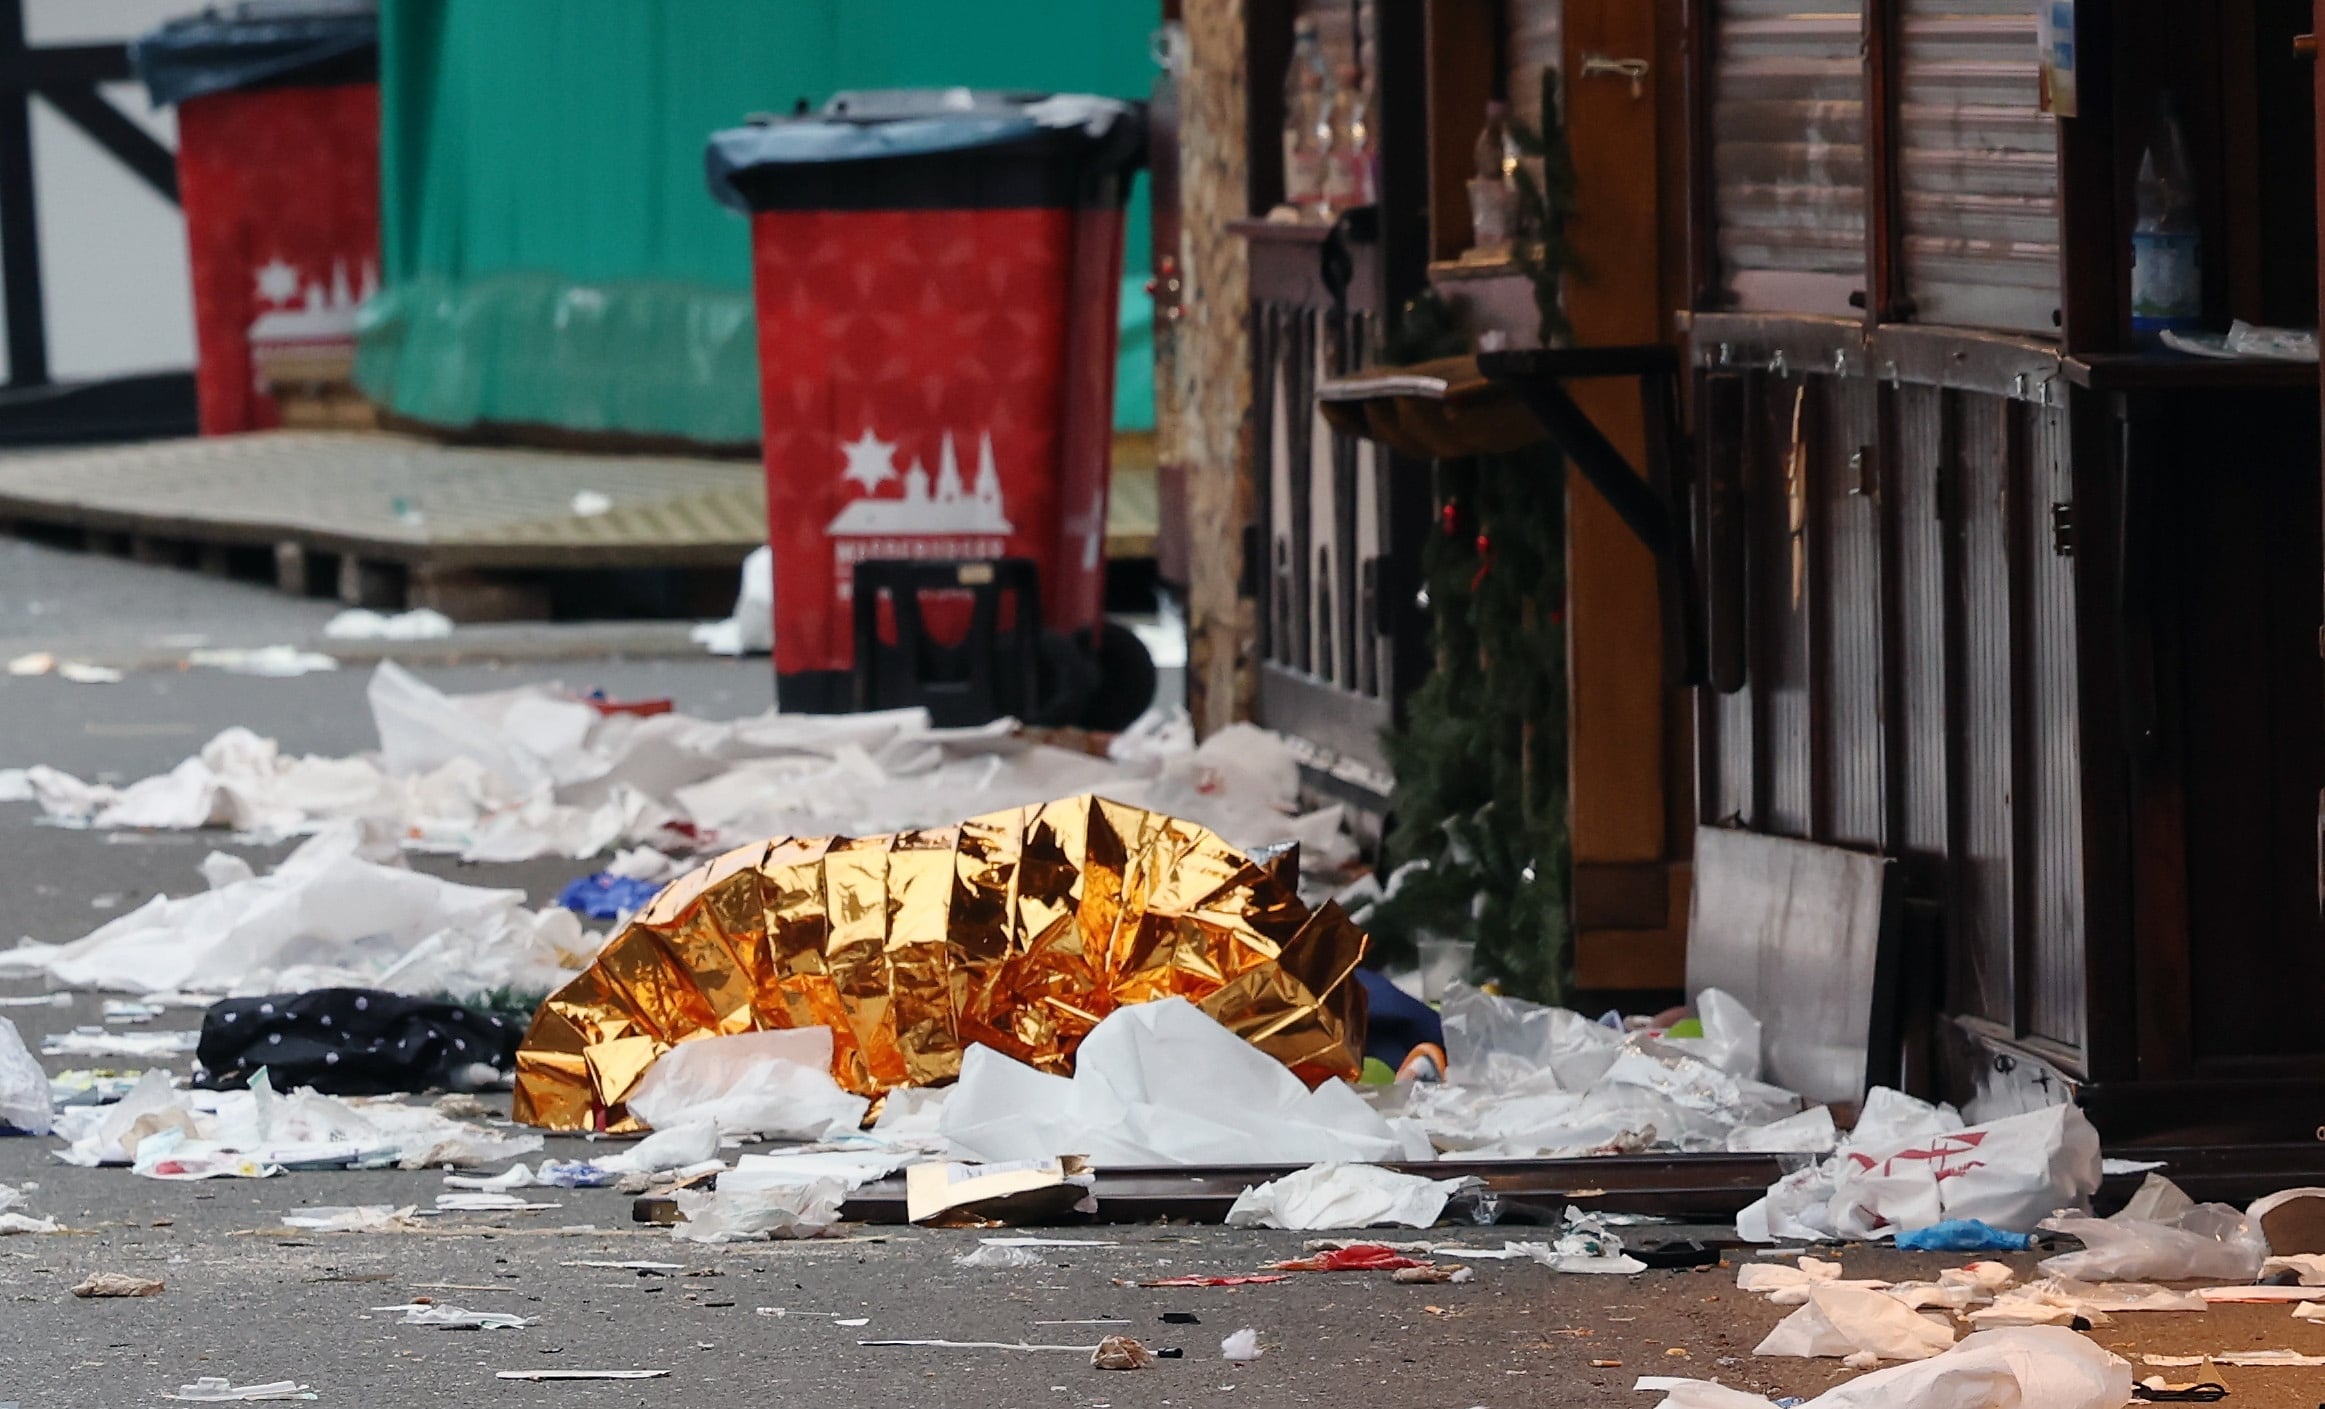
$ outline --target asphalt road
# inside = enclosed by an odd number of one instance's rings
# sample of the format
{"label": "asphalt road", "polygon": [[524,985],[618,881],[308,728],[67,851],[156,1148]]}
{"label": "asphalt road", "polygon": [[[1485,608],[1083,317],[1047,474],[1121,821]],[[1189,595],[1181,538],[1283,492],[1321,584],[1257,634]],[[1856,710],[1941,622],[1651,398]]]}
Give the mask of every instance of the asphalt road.
{"label": "asphalt road", "polygon": [[[446,1404],[685,1406],[786,1403],[1085,1408],[1253,1403],[1460,1409],[1464,1406],[1653,1405],[1629,1388],[1638,1374],[1702,1375],[1766,1393],[1813,1395],[1846,1375],[1832,1362],[1753,1358],[1749,1350],[1785,1312],[1735,1292],[1733,1269],[1564,1278],[1534,1264],[1483,1262],[1468,1285],[1398,1286],[1379,1274],[1316,1274],[1243,1289],[1144,1290],[1121,1283],[1193,1272],[1247,1272],[1299,1251],[1302,1235],[1156,1225],[1069,1233],[1120,1245],[1058,1251],[1044,1270],[974,1271],[953,1264],[974,1234],[848,1227],[829,1240],[703,1248],[630,1223],[628,1198],[609,1190],[545,1192],[554,1211],[432,1220],[425,1232],[319,1235],[283,1229],[280,1216],[302,1206],[433,1204],[438,1172],[300,1173],[263,1181],[163,1182],[57,1164],[51,1139],[0,1139],[0,1183],[31,1185],[30,1211],[68,1224],[68,1233],[0,1238],[0,1399],[26,1406],[140,1406],[201,1376],[306,1382],[323,1403],[389,1409]],[[38,646],[122,662],[132,673],[113,686],[0,676],[0,767],[45,763],[91,778],[126,780],[170,767],[223,727],[241,723],[298,750],[340,755],[372,744],[360,668],[274,681],[178,667],[186,642],[310,642],[331,609],[250,587],[0,543],[0,657]],[[154,893],[199,889],[198,861],[212,847],[273,860],[222,835],[82,833],[40,825],[30,804],[0,804],[0,938],[71,939]],[[638,653],[672,649],[681,633],[583,626],[470,633],[419,652],[413,668],[447,689],[479,689],[550,678],[619,695],[668,695],[706,717],[755,712],[768,702],[767,664]],[[2103,1342],[2164,1352],[2278,1347],[2325,1353],[2325,1326],[2290,1321],[2283,1308],[2240,1307],[2190,1317],[2122,1317]],[[1134,1373],[1099,1372],[1074,1352],[866,1348],[861,1338],[934,1338],[1086,1345],[1113,1331],[1185,1353]],[[520,1331],[456,1332],[400,1327],[373,1310],[418,1296],[538,1319]],[[519,886],[541,903],[584,864],[558,861],[489,868],[415,857],[415,866],[477,883]],[[2245,1409],[2317,1404],[2316,1371],[2220,1371]],[[147,1300],[76,1300],[68,1288],[105,1270],[160,1278],[166,1290]],[[30,1038],[100,1019],[96,997],[68,1006],[0,1007]],[[1850,1250],[1849,1276],[1925,1277],[1960,1259]],[[501,1381],[498,1370],[657,1369],[659,1380],[548,1384]],[[1248,1325],[1267,1353],[1241,1367],[1220,1358],[1219,1339]],[[670,1276],[570,1264],[624,1259],[681,1263]],[[588,1143],[559,1137],[550,1156],[585,1157]],[[153,1026],[192,1028],[199,1014],[177,1010]],[[1163,1313],[1194,1313],[1200,1324],[1165,1324]],[[1047,1325],[1106,1317],[1120,1326]]]}

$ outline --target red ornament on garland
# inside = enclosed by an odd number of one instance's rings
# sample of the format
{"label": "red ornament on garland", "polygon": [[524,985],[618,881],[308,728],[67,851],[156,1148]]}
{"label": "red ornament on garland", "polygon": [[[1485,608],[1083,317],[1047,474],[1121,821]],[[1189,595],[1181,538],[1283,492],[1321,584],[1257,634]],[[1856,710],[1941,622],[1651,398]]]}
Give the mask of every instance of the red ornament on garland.
{"label": "red ornament on garland", "polygon": [[1441,506],[1440,517],[1442,531],[1448,536],[1456,536],[1459,530],[1459,509],[1455,503],[1449,501]]}
{"label": "red ornament on garland", "polygon": [[1481,532],[1476,536],[1475,547],[1479,560],[1479,564],[1473,576],[1471,587],[1473,593],[1479,588],[1489,573],[1493,565],[1491,540],[1488,534]]}

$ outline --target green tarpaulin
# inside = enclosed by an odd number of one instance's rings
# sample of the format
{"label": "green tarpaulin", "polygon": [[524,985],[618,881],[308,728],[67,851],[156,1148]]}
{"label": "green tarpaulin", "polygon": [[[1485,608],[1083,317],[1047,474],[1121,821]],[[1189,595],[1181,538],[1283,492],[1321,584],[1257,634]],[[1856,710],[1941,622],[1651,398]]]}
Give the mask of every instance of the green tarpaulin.
{"label": "green tarpaulin", "polygon": [[[703,180],[703,144],[711,131],[850,88],[976,86],[1147,97],[1154,76],[1147,45],[1160,8],[1150,0],[381,0],[384,292],[366,309],[358,376],[368,394],[402,415],[451,427],[491,421],[743,443],[759,436],[747,222],[713,202]],[[1151,427],[1152,391],[1144,197],[1131,212],[1118,425]]]}

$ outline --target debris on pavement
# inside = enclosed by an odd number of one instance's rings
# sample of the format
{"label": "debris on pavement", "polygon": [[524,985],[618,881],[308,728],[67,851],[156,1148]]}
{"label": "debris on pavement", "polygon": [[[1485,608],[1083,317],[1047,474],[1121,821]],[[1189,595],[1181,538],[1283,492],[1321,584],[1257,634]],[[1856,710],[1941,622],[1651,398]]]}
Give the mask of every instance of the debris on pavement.
{"label": "debris on pavement", "polygon": [[913,1224],[937,1221],[982,1225],[1039,1220],[1072,1212],[1095,1212],[1095,1175],[1088,1161],[1070,1155],[987,1164],[935,1161],[913,1164],[906,1171],[907,1217]]}
{"label": "debris on pavement", "polygon": [[2282,1255],[2325,1254],[2325,1188],[2300,1187],[2281,1190],[2255,1201],[2247,1210],[2247,1215],[2259,1225],[2273,1252]]}
{"label": "debris on pavement", "polygon": [[1045,1268],[1049,1265],[1048,1260],[1030,1248],[984,1244],[973,1250],[953,1257],[954,1264],[964,1268],[987,1270],[1016,1270]]}
{"label": "debris on pavement", "polygon": [[323,626],[323,636],[333,640],[401,641],[442,639],[453,634],[455,625],[448,616],[431,608],[417,608],[394,614],[384,614],[367,608],[350,608],[337,613]]}
{"label": "debris on pavement", "polygon": [[[2130,1364],[2077,1333],[2053,1326],[1994,1330],[1972,1335],[1940,1354],[1859,1377],[1798,1404],[1798,1409],[2119,1409],[2132,1398]],[[1654,1409],[1773,1409],[1775,1401],[1706,1381],[1665,1377],[1641,1377],[1634,1390],[1665,1394]]]}
{"label": "debris on pavement", "polygon": [[690,629],[690,639],[711,654],[724,656],[765,655],[773,650],[773,569],[771,548],[763,545],[752,550],[742,564],[737,598],[728,619],[699,623]]}
{"label": "debris on pavement", "polygon": [[1481,1182],[1473,1179],[1434,1180],[1369,1164],[1315,1164],[1293,1174],[1245,1189],[1225,1215],[1228,1226],[1313,1230],[1397,1225],[1420,1228],[1434,1226],[1451,1196]]}
{"label": "debris on pavement", "polygon": [[1258,1343],[1257,1332],[1251,1328],[1242,1328],[1222,1339],[1221,1348],[1223,1358],[1234,1363],[1247,1363],[1258,1360],[1264,1353]]}
{"label": "debris on pavement", "polygon": [[1396,1269],[1390,1278],[1393,1282],[1405,1284],[1458,1284],[1475,1280],[1474,1270],[1466,1266],[1445,1264],[1425,1264]]}
{"label": "debris on pavement", "polygon": [[352,822],[323,828],[263,877],[240,858],[216,852],[202,865],[210,890],[181,898],[160,896],[75,941],[59,945],[25,944],[0,954],[0,975],[42,975],[72,988],[143,993],[178,989],[260,995],[330,988],[379,988],[425,996],[451,995],[464,1001],[502,992],[543,993],[566,980],[594,951],[573,914],[565,910],[528,911],[523,891],[459,885],[408,869],[401,855]]}
{"label": "debris on pavement", "polygon": [[205,1014],[196,1054],[211,1086],[228,1089],[244,1085],[262,1069],[278,1084],[312,1088],[329,1095],[374,1095],[438,1089],[471,1091],[505,1084],[512,1072],[524,1020],[450,1002],[416,998],[370,988],[324,988],[303,992],[221,1000]]}
{"label": "debris on pavement", "polygon": [[1901,1250],[1948,1252],[2023,1251],[2033,1246],[2034,1240],[2030,1234],[2008,1232],[1976,1219],[1950,1219],[1921,1228],[1896,1233],[1895,1244]]}
{"label": "debris on pavement", "polygon": [[813,1236],[837,1222],[847,1191],[840,1181],[823,1177],[800,1185],[734,1190],[705,1191],[681,1188],[674,1195],[681,1220],[672,1230],[676,1238],[693,1242],[718,1243]]}
{"label": "debris on pavement", "polygon": [[[41,1066],[27,1049],[14,1021],[0,1016],[0,1131],[11,1130],[34,1136],[46,1135],[52,1129],[54,1111],[50,1080]],[[7,1207],[5,1198],[0,1196],[0,1209]]]}
{"label": "debris on pavement", "polygon": [[521,1329],[535,1324],[537,1319],[507,1313],[475,1311],[453,1306],[422,1301],[404,1305],[370,1308],[376,1314],[398,1314],[402,1319],[396,1324],[449,1330],[486,1330]]}
{"label": "debris on pavement", "polygon": [[504,1380],[529,1381],[641,1380],[666,1377],[671,1373],[665,1369],[636,1370],[632,1369],[607,1369],[603,1370],[529,1370],[519,1371],[505,1370],[496,1372],[496,1378]]}
{"label": "debris on pavement", "polygon": [[1033,1352],[1055,1352],[1094,1355],[1102,1343],[1081,1345],[986,1341],[960,1341],[945,1339],[868,1339],[858,1341],[857,1346],[867,1348],[921,1348],[976,1349]]}
{"label": "debris on pavement", "polygon": [[629,1110],[657,1131],[698,1123],[711,1124],[719,1136],[814,1141],[855,1135],[868,1109],[869,1099],[843,1091],[831,1077],[834,1042],[831,1028],[821,1026],[710,1036],[680,1043],[653,1061],[627,1098]]}
{"label": "debris on pavement", "polygon": [[227,1402],[273,1400],[312,1400],[318,1397],[307,1385],[288,1380],[234,1387],[227,1379],[218,1377],[202,1377],[190,1384],[184,1385],[174,1394],[162,1394],[161,1398],[179,1401],[204,1402]]}
{"label": "debris on pavement", "polygon": [[320,1206],[282,1215],[280,1221],[286,1227],[317,1232],[380,1232],[409,1225],[416,1212],[416,1206],[367,1205],[363,1206]]}
{"label": "debris on pavement", "polygon": [[201,1035],[198,1031],[116,1031],[98,1027],[83,1027],[52,1035],[43,1042],[41,1055],[83,1058],[125,1058],[135,1060],[164,1059],[192,1054],[197,1048]]}
{"label": "debris on pavement", "polygon": [[187,653],[186,662],[192,667],[215,669],[231,673],[273,678],[285,678],[340,669],[335,657],[286,644],[275,644],[261,647],[194,648]]}
{"label": "debris on pavement", "polygon": [[1769,1332],[1753,1351],[1758,1355],[1817,1358],[1839,1358],[1853,1365],[1885,1360],[1917,1360],[1936,1355],[1953,1345],[1956,1336],[1950,1323],[1915,1311],[1879,1290],[1824,1282],[1809,1288],[1809,1300]]}
{"label": "debris on pavement", "polygon": [[1123,1284],[1144,1288],[1226,1288],[1291,1281],[1290,1274],[1265,1274],[1219,1275],[1189,1274],[1161,1278],[1137,1280]]}
{"label": "debris on pavement", "polygon": [[2257,1223],[2242,1210],[2226,1204],[2196,1204],[2164,1176],[2150,1173],[2131,1206],[2106,1219],[2064,1215],[2045,1219],[2039,1225],[2043,1230],[2072,1237],[2084,1244],[2081,1250],[2044,1259],[2040,1267],[2046,1274],[2092,1280],[2127,1279],[2204,1279],[2249,1281],[2259,1276],[2271,1250]]}
{"label": "debris on pavement", "polygon": [[1111,1335],[1104,1338],[1092,1352],[1091,1363],[1094,1368],[1113,1371],[1137,1370],[1150,1367],[1156,1360],[1154,1352],[1138,1339],[1121,1335]]}
{"label": "debris on pavement", "polygon": [[435,1206],[439,1212],[530,1212],[552,1210],[563,1206],[559,1203],[529,1201],[520,1197],[499,1191],[458,1191],[436,1195]]}
{"label": "debris on pavement", "polygon": [[2325,1286],[2325,1254],[2307,1253],[2269,1256],[2262,1265],[2260,1275],[2264,1280],[2286,1275],[2294,1276],[2301,1286]]}
{"label": "debris on pavement", "polygon": [[1376,1271],[1398,1271],[1424,1268],[1430,1264],[1384,1245],[1377,1244],[1351,1243],[1319,1252],[1309,1256],[1270,1264],[1274,1270],[1312,1272]]}
{"label": "debris on pavement", "polygon": [[117,1273],[97,1273],[89,1276],[70,1289],[73,1296],[79,1298],[139,1298],[157,1296],[164,1290],[164,1283],[158,1280]]}

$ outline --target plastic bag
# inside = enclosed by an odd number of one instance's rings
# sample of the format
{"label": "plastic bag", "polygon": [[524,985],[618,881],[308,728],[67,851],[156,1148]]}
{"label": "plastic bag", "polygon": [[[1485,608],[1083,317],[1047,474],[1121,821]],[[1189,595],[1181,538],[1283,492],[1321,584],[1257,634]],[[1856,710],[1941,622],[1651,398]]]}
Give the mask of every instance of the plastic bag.
{"label": "plastic bag", "polygon": [[[2121,1409],[2132,1397],[2130,1364],[2076,1332],[2055,1326],[1988,1331],[1971,1335],[1941,1355],[1869,1374],[1833,1388],[1799,1405],[1797,1409]],[[1703,1381],[1645,1377],[1634,1388],[1667,1393],[1655,1409],[1770,1409],[1771,1400]]]}
{"label": "plastic bag", "polygon": [[47,1135],[53,1126],[53,1110],[48,1079],[42,1067],[29,1052],[12,1020],[0,1017],[0,1127],[10,1127],[31,1135]]}
{"label": "plastic bag", "polygon": [[628,1109],[657,1130],[708,1121],[723,1135],[812,1141],[854,1134],[859,1129],[869,1101],[841,1090],[830,1075],[834,1039],[828,1026],[708,1037],[681,1043],[654,1061],[627,1100]]}
{"label": "plastic bag", "polygon": [[1434,1180],[1368,1165],[1320,1164],[1243,1191],[1225,1216],[1228,1226],[1313,1230],[1397,1225],[1425,1228],[1435,1224],[1451,1195],[1479,1182],[1472,1179]]}
{"label": "plastic bag", "polygon": [[811,1236],[836,1223],[847,1192],[840,1180],[819,1178],[802,1185],[735,1191],[676,1190],[674,1196],[682,1221],[672,1231],[679,1240],[720,1243],[770,1238]]}
{"label": "plastic bag", "polygon": [[2197,1279],[2249,1282],[2259,1275],[2270,1251],[2258,1223],[2243,1211],[2226,1204],[2190,1204],[2167,1220],[2126,1216],[2138,1208],[2176,1208],[2187,1202],[2183,1193],[2162,1176],[2151,1174],[2132,1206],[2111,1218],[2059,1217],[2042,1221],[2040,1228],[2074,1237],[2085,1244],[2082,1250],[2045,1259],[2039,1267],[2047,1275],[2094,1281],[2125,1279]]}
{"label": "plastic bag", "polygon": [[1829,1212],[1835,1231],[1845,1238],[1871,1239],[1952,1219],[1976,1219],[2009,1231],[2030,1231],[2055,1209],[2083,1206],[2100,1184],[2101,1162],[2097,1133],[2077,1107],[2063,1105],[1880,1151],[1853,1150],[1839,1155]]}
{"label": "plastic bag", "polygon": [[1952,1325],[1924,1316],[1880,1289],[1821,1283],[1809,1288],[1809,1301],[1772,1329],[1753,1353],[1770,1356],[1852,1358],[1863,1356],[1878,1360],[1921,1360],[1941,1353],[1954,1344]]}

